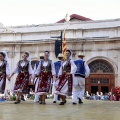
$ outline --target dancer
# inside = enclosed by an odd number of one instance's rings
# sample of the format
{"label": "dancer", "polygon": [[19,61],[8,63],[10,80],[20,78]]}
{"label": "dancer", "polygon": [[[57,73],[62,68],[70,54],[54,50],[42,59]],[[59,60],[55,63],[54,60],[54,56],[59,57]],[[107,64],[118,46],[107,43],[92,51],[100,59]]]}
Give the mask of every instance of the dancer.
{"label": "dancer", "polygon": [[78,97],[79,101],[78,103],[81,104],[83,103],[83,99],[85,90],[85,78],[89,76],[90,72],[90,70],[86,62],[84,61],[83,60],[84,55],[85,56],[81,51],[78,55],[78,60],[75,61],[76,67],[77,65],[77,70],[74,77],[73,88],[73,104],[76,105],[77,103],[76,102]]}
{"label": "dancer", "polygon": [[39,75],[39,80],[36,94],[40,95],[40,104],[46,104],[45,100],[47,96],[47,94],[51,94],[52,81],[53,77],[55,80],[56,76],[54,64],[52,61],[52,60],[49,59],[49,51],[45,51],[44,54],[44,60],[40,61],[38,66],[35,72],[35,76]]}
{"label": "dancer", "polygon": [[29,52],[24,52],[23,57],[22,55],[22,60],[19,60],[18,64],[17,62],[17,66],[9,78],[10,80],[11,78],[14,74],[18,72],[18,73],[15,84],[13,90],[17,96],[16,101],[13,103],[16,104],[20,103],[21,99],[20,98],[22,94],[28,94],[28,86],[29,80],[33,73],[33,71],[31,65],[30,56]]}
{"label": "dancer", "polygon": [[0,52],[0,91],[3,95],[4,94],[6,86],[6,78],[9,78],[10,72],[10,68],[7,54],[5,51],[1,51],[3,52]]}
{"label": "dancer", "polygon": [[55,62],[55,66],[56,74],[56,79],[57,77],[56,81],[53,82],[53,92],[54,94],[53,103],[57,103],[56,102],[59,98],[60,97],[56,94],[55,93],[56,87],[57,89],[59,81],[58,74],[59,70],[62,65],[64,61],[64,57],[62,53],[59,53],[58,56],[59,61]]}
{"label": "dancer", "polygon": [[71,51],[70,50],[66,50],[66,59],[60,68],[58,75],[59,75],[60,80],[57,88],[55,92],[56,94],[60,95],[60,96],[62,100],[62,102],[58,105],[64,105],[66,101],[66,95],[67,95],[71,96],[72,94],[72,89],[73,79],[72,75],[76,72],[77,68],[73,60],[72,60],[69,58],[73,55],[71,55]]}

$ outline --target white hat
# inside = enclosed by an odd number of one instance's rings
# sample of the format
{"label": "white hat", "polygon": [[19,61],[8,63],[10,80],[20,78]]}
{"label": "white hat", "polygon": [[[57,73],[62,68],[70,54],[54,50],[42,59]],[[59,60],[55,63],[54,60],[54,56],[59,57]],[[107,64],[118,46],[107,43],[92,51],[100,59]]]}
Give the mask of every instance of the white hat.
{"label": "white hat", "polygon": [[85,57],[84,53],[83,52],[79,52],[78,55],[79,56]]}
{"label": "white hat", "polygon": [[40,55],[40,57],[44,57],[44,53],[40,53],[39,57]]}
{"label": "white hat", "polygon": [[60,56],[61,58],[65,56],[61,53],[59,53],[58,55],[58,59]]}

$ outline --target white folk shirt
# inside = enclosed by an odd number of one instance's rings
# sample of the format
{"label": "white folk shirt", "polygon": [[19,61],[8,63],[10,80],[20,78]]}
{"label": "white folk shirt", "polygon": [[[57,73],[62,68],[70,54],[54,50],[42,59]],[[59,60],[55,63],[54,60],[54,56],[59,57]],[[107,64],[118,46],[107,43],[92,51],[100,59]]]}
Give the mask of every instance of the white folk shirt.
{"label": "white folk shirt", "polygon": [[[71,70],[70,74],[74,74],[76,72],[77,68],[77,67],[72,59],[71,61],[70,59],[71,66]],[[62,64],[62,66],[61,66],[59,71],[58,76],[62,75],[62,71],[63,73],[62,68],[63,66],[64,68],[64,66],[67,62],[68,61],[64,61]]]}
{"label": "white folk shirt", "polygon": [[[41,61],[40,61],[38,66],[36,70],[35,69],[35,74],[39,75],[41,70]],[[52,75],[56,75],[54,63],[52,62],[51,61],[51,66],[52,70],[51,68]],[[48,61],[44,61],[43,64],[43,66],[47,66],[48,65]]]}
{"label": "white folk shirt", "polygon": [[[30,61],[29,64],[28,70],[29,74],[33,74],[33,72],[32,67]],[[13,72],[13,73],[17,73],[19,69],[18,64],[20,63],[17,63],[17,65]],[[20,65],[23,67],[25,64],[24,60],[23,63],[22,61]]]}

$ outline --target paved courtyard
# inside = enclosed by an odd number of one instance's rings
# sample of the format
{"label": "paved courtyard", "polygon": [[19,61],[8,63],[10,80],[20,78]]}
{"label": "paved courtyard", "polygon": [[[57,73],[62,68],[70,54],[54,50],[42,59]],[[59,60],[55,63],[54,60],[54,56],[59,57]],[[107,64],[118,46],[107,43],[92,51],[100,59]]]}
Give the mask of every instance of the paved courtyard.
{"label": "paved courtyard", "polygon": [[22,102],[19,104],[13,104],[13,102],[1,102],[0,105],[0,120],[119,120],[120,118],[120,102],[118,101],[98,101],[88,100],[84,100],[84,104],[80,105],[78,104],[76,105],[72,105],[71,100],[72,99],[68,99],[66,104],[63,106],[57,105],[60,103],[58,102],[55,104],[52,103],[52,99],[47,99],[47,104],[45,105],[41,105],[38,103],[33,103],[33,101],[28,101]]}

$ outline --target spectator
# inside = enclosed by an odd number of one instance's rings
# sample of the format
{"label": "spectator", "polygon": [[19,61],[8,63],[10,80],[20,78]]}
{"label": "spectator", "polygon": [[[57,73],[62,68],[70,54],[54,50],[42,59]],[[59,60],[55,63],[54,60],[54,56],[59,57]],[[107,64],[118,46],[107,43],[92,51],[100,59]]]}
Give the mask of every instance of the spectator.
{"label": "spectator", "polygon": [[88,99],[89,100],[91,96],[89,94],[87,90],[86,93],[86,99]]}
{"label": "spectator", "polygon": [[104,100],[109,100],[109,97],[107,93],[105,93],[104,98]]}
{"label": "spectator", "polygon": [[96,100],[96,98],[95,94],[91,93],[91,100]]}

